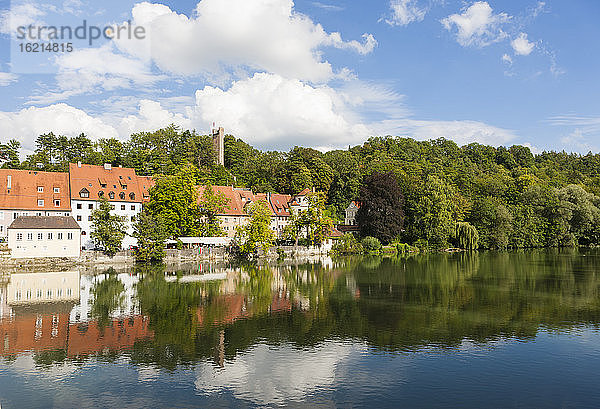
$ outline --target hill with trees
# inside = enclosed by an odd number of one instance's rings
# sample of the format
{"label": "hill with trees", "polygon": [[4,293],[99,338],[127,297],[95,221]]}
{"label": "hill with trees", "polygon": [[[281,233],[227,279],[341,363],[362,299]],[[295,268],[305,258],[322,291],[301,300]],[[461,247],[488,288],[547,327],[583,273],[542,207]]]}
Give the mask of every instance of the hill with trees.
{"label": "hill with trees", "polygon": [[[371,138],[361,145],[323,153],[311,148],[295,147],[288,152],[261,151],[230,135],[225,137],[225,167],[216,163],[210,137],[172,126],[156,131],[133,134],[128,140],[104,139],[94,141],[83,134],[74,138],[44,134],[37,139],[35,152],[23,161],[18,160],[20,145],[15,139],[0,145],[0,159],[3,167],[65,171],[70,161],[97,164],[110,163],[134,168],[139,175],[176,175],[184,168],[191,170],[196,184],[234,185],[252,188],[256,192],[296,193],[307,187],[324,192],[328,215],[341,222],[344,210],[351,201],[358,198],[362,187],[371,175],[391,173],[396,179],[402,196],[403,229],[400,240],[424,248],[437,249],[468,242],[477,234],[479,248],[497,249],[510,248],[555,247],[600,244],[600,155],[590,153],[586,155],[562,152],[545,152],[535,155],[526,146],[494,147],[473,143],[462,147],[451,141],[443,139],[424,141],[391,136]],[[470,237],[456,237],[464,232]]]}

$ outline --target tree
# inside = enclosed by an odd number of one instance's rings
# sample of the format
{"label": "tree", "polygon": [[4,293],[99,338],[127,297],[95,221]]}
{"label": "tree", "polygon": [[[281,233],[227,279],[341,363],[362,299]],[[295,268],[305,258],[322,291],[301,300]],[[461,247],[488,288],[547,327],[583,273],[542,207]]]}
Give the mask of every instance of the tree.
{"label": "tree", "polygon": [[155,217],[145,209],[137,215],[134,227],[134,231],[133,236],[138,240],[137,249],[135,255],[136,261],[141,262],[161,262],[165,256],[165,243],[167,236],[163,223],[160,216]]}
{"label": "tree", "polygon": [[201,230],[200,219],[201,214],[198,202],[198,193],[196,185],[195,172],[195,168],[188,165],[180,170],[176,175],[163,175],[156,177],[156,184],[150,191],[150,199],[147,205],[148,210],[152,216],[161,218],[168,237],[172,238],[176,238],[184,236],[198,236]]}
{"label": "tree", "polygon": [[199,200],[200,212],[204,219],[204,221],[201,226],[201,235],[204,237],[219,237],[225,235],[220,225],[220,221],[218,215],[224,213],[225,209],[229,202],[229,199],[221,192],[215,192],[211,185],[207,185],[204,190]]}
{"label": "tree", "polygon": [[365,237],[370,236],[375,237],[385,244],[389,243],[397,236],[401,233],[404,219],[403,204],[403,196],[401,192],[396,178],[393,173],[379,173],[375,172],[365,178],[364,183],[360,190],[359,199],[360,207],[357,213],[357,222],[359,226],[361,236]]}
{"label": "tree", "polygon": [[290,223],[287,227],[285,233],[287,237],[295,241],[297,246],[299,238],[303,235],[311,245],[320,245],[325,239],[327,235],[333,228],[333,222],[331,217],[327,216],[325,208],[325,194],[321,192],[308,193],[308,208],[305,210],[299,210],[293,213],[291,217]]}
{"label": "tree", "polygon": [[95,282],[91,290],[93,298],[91,308],[91,315],[98,321],[98,326],[102,329],[108,325],[110,319],[110,315],[116,310],[122,307],[125,301],[124,284],[121,282],[113,268],[109,268],[104,273],[104,280]]}
{"label": "tree", "polygon": [[20,164],[19,155],[19,151],[21,147],[21,143],[15,139],[11,139],[7,144],[0,144],[0,162],[2,162],[2,168],[6,168],[15,169],[19,168]]}
{"label": "tree", "polygon": [[457,246],[462,249],[469,250],[475,250],[478,248],[479,236],[477,229],[473,226],[466,222],[457,222],[455,225],[454,239]]}
{"label": "tree", "polygon": [[236,239],[240,245],[240,250],[242,254],[247,255],[254,254],[260,247],[265,254],[273,244],[276,236],[271,228],[271,212],[266,202],[259,201],[248,204],[246,211],[250,216],[249,222],[242,226],[237,226]]}
{"label": "tree", "polygon": [[96,245],[102,248],[104,253],[112,257],[121,249],[122,242],[126,234],[126,222],[125,218],[111,213],[112,206],[106,198],[102,196],[98,209],[94,210],[91,215],[92,219],[92,230],[90,237],[95,241]]}

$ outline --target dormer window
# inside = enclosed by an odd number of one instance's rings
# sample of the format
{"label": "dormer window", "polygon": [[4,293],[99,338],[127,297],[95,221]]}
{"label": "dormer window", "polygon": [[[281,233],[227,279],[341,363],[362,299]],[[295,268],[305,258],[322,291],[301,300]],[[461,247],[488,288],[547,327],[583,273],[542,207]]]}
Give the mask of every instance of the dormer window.
{"label": "dormer window", "polygon": [[102,188],[106,188],[107,184],[106,183],[102,183],[100,184]]}
{"label": "dormer window", "polygon": [[124,192],[120,192],[119,194],[119,198],[122,200],[126,199],[125,198],[125,194]]}
{"label": "dormer window", "polygon": [[85,188],[83,188],[79,193],[80,197],[83,198],[89,198],[90,192]]}
{"label": "dormer window", "polygon": [[39,199],[37,202],[37,203],[39,207],[43,207],[44,205],[44,201],[43,199]]}
{"label": "dormer window", "polygon": [[38,186],[37,188],[37,192],[39,193],[43,193],[44,191],[44,190],[43,186]]}
{"label": "dormer window", "polygon": [[109,197],[110,199],[114,199],[115,197],[115,193],[111,191],[110,193],[109,191]]}
{"label": "dormer window", "polygon": [[103,197],[104,195],[104,191],[99,191],[98,194],[99,197]]}
{"label": "dormer window", "polygon": [[58,187],[54,187],[53,191],[54,191],[55,194],[59,194],[60,192],[60,188]]}
{"label": "dormer window", "polygon": [[135,200],[135,195],[132,191],[129,195],[129,197],[131,200]]}

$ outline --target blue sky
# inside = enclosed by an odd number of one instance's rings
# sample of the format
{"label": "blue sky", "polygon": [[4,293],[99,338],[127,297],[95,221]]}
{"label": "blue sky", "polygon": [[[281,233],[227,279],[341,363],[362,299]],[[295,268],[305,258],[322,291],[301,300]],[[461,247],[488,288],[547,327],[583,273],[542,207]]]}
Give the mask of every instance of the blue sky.
{"label": "blue sky", "polygon": [[[0,130],[3,139],[19,138],[28,151],[39,133],[50,131],[70,135],[84,132],[93,138],[114,137],[125,139],[133,132],[151,130],[174,123],[206,133],[213,122],[258,147],[285,149],[298,145],[328,149],[361,143],[370,136],[391,134],[426,139],[445,137],[461,144],[476,142],[498,145],[527,144],[534,150],[600,151],[600,45],[600,3],[593,1],[535,1],[376,0],[372,1],[239,0],[164,1],[160,3],[122,1],[92,2],[81,0],[48,1],[0,0]],[[102,27],[131,21],[133,26],[144,27],[147,38],[128,41],[75,41],[73,53],[21,54],[15,34],[18,25],[80,25],[83,20]]]}

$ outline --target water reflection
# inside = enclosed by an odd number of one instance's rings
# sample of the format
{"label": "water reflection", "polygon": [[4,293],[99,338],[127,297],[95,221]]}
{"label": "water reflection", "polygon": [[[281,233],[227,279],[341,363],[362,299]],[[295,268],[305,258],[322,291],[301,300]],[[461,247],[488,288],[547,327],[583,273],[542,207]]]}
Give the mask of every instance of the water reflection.
{"label": "water reflection", "polygon": [[[226,393],[259,404],[300,401],[311,394],[335,389],[341,380],[350,383],[360,375],[373,388],[386,383],[386,376],[368,371],[352,375],[343,371],[354,360],[392,351],[405,362],[415,353],[434,350],[468,354],[482,346],[509,345],[513,340],[532,341],[542,332],[576,333],[588,328],[597,328],[600,321],[600,251],[556,251],[509,253],[484,253],[418,256],[407,258],[360,258],[335,261],[327,259],[300,264],[195,266],[185,268],[143,267],[95,271],[21,272],[0,276],[0,355],[8,366],[29,355],[35,368],[48,368],[58,364],[93,362],[93,358],[106,362],[124,362],[135,366],[139,383],[161,379],[161,370],[176,371],[188,368],[195,373],[192,389],[204,396]],[[405,366],[395,363],[394,376]],[[367,378],[380,380],[369,383]]]}

